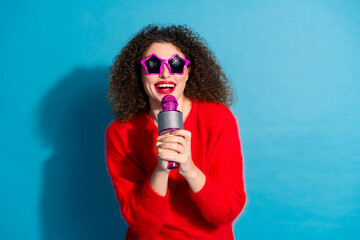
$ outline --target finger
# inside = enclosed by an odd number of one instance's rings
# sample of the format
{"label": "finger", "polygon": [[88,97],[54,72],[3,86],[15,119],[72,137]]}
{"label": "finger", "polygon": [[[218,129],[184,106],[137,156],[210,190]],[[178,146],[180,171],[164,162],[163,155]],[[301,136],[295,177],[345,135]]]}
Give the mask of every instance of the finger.
{"label": "finger", "polygon": [[159,136],[157,139],[156,146],[160,145],[161,143],[168,142],[175,142],[177,141],[171,140],[169,140],[169,138],[173,138],[176,136],[172,136],[169,134],[166,136]]}
{"label": "finger", "polygon": [[[163,141],[160,141],[156,143],[156,147],[157,149],[162,148],[165,146],[165,148],[169,148],[169,146],[172,150],[171,146],[174,146],[177,148],[186,148],[186,140],[181,137],[176,137],[172,139],[167,139]],[[177,149],[173,149],[176,150],[178,150]],[[180,145],[178,146],[175,145]]]}
{"label": "finger", "polygon": [[159,145],[159,150],[162,149],[166,149],[175,151],[179,153],[184,153],[185,149],[184,146],[178,143],[163,143]]}
{"label": "finger", "polygon": [[160,143],[178,143],[184,146],[186,145],[186,140],[183,138],[184,137],[171,135],[165,138],[161,139]]}
{"label": "finger", "polygon": [[167,149],[159,148],[157,152],[159,156],[161,154],[165,154],[169,153],[179,155],[179,152],[178,152],[174,150]]}
{"label": "finger", "polygon": [[169,132],[167,132],[158,136],[157,141],[158,141],[171,135],[171,133]]}
{"label": "finger", "polygon": [[158,154],[158,156],[161,160],[172,161],[179,162],[179,154],[174,152],[170,153]]}
{"label": "finger", "polygon": [[178,156],[180,155],[178,154],[165,154],[161,155],[162,160],[163,159],[167,159],[165,160],[175,162],[179,163],[183,162],[182,158]]}
{"label": "finger", "polygon": [[191,132],[183,129],[179,129],[179,130],[172,131],[171,134],[171,135],[180,136],[184,138],[188,141],[191,140]]}

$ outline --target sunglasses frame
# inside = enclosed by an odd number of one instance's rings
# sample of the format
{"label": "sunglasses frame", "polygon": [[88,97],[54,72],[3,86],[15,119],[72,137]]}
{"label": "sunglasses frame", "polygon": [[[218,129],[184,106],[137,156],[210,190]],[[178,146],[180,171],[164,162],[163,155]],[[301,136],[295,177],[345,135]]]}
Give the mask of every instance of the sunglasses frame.
{"label": "sunglasses frame", "polygon": [[[163,59],[159,57],[154,53],[145,59],[141,60],[141,64],[144,66],[147,75],[160,75],[162,72],[164,65],[165,64],[166,64],[169,70],[169,73],[172,75],[183,75],[185,71],[185,67],[187,67],[190,63],[190,61],[186,59],[181,57],[178,53],[174,54],[171,58],[167,59]],[[145,62],[152,57],[153,56],[154,56],[160,60],[161,60],[160,72],[158,73],[149,73],[147,68]],[[185,63],[182,73],[172,73],[171,71],[171,67],[169,63],[174,57],[175,57],[177,56],[186,62]]]}

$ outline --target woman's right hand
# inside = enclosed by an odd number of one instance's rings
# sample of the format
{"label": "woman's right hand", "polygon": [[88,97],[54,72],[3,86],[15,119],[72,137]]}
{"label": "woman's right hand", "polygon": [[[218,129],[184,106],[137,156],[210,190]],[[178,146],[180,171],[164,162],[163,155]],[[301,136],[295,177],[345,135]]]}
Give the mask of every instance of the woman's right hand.
{"label": "woman's right hand", "polygon": [[[156,168],[155,168],[151,178],[150,181],[151,186],[155,192],[162,196],[166,196],[167,191],[168,181],[169,174],[171,169],[168,169],[168,165],[169,161],[163,158],[164,154],[168,153],[170,150],[162,148],[163,140],[170,135],[170,133],[166,133],[161,135],[157,138],[156,149],[157,147],[158,159],[158,163]],[[172,154],[174,153],[169,153]]]}
{"label": "woman's right hand", "polygon": [[165,139],[172,136],[170,133],[171,132],[168,132],[161,135],[157,138],[157,142],[156,145],[158,157],[158,162],[157,169],[161,171],[163,171],[167,173],[170,173],[171,169],[168,169],[169,160],[168,160],[163,157],[174,155],[178,155],[178,153],[176,151],[164,148],[163,149],[164,141]]}

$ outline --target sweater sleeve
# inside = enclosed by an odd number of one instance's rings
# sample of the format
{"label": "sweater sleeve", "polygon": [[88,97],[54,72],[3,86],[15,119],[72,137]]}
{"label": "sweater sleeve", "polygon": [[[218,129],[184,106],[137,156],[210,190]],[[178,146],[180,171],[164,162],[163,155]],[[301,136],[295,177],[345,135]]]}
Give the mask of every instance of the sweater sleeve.
{"label": "sweater sleeve", "polygon": [[206,179],[204,187],[197,193],[190,192],[191,197],[198,207],[202,215],[207,222],[216,225],[232,223],[240,213],[244,206],[246,199],[245,191],[244,191],[242,154],[241,151],[239,135],[236,120],[229,109],[222,117],[224,121],[222,126],[218,126],[211,138],[209,146],[208,159],[210,166],[208,173],[205,173]]}
{"label": "sweater sleeve", "polygon": [[169,210],[169,196],[168,194],[164,197],[156,193],[152,188],[149,180],[146,176],[145,172],[141,167],[139,163],[131,159],[129,155],[125,153],[121,139],[117,132],[116,132],[109,127],[106,132],[106,153],[108,169],[121,210],[123,216],[127,222],[131,232],[139,236],[151,236],[156,234],[163,225]]}

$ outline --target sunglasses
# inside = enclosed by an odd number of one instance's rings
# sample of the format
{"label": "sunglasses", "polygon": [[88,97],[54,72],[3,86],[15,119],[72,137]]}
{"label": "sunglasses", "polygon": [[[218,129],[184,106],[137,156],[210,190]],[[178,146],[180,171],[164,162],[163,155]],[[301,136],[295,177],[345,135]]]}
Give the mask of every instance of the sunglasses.
{"label": "sunglasses", "polygon": [[166,64],[168,68],[171,75],[175,75],[176,74],[180,75],[184,74],[185,68],[187,66],[190,64],[190,61],[186,59],[181,57],[178,53],[174,54],[171,58],[167,59],[163,59],[158,57],[157,55],[153,53],[148,57],[145,59],[141,60],[141,64],[145,67],[146,73],[148,75],[160,75],[163,69],[165,63]]}

